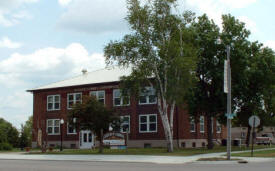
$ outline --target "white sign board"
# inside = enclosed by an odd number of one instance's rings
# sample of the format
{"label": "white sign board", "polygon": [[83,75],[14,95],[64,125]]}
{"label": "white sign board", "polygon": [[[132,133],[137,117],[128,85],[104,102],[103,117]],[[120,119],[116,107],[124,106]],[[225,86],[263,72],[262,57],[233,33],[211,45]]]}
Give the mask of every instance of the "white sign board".
{"label": "white sign board", "polygon": [[125,138],[123,134],[115,132],[111,132],[104,134],[103,139],[103,141],[104,145],[115,146],[121,146],[126,145],[125,140]]}
{"label": "white sign board", "polygon": [[252,127],[258,127],[260,124],[260,120],[258,116],[254,115],[250,117],[249,120],[249,125]]}
{"label": "white sign board", "polygon": [[228,71],[227,73],[228,69],[228,62],[226,59],[224,62],[224,93],[228,93]]}

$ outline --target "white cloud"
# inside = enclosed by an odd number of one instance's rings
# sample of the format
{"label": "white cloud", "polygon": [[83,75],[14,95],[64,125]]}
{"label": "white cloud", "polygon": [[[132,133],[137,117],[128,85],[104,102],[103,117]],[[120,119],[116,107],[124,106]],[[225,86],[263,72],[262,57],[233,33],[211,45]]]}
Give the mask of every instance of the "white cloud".
{"label": "white cloud", "polygon": [[246,16],[239,16],[238,18],[240,21],[245,23],[247,29],[251,31],[253,33],[257,32],[258,31],[256,22],[255,22]]}
{"label": "white cloud", "polygon": [[0,117],[2,117],[9,121],[18,127],[32,114],[32,97],[31,93],[27,93],[26,90],[57,81],[63,80],[70,77],[82,74],[81,71],[84,67],[89,71],[100,69],[105,67],[105,59],[101,53],[89,53],[85,47],[78,43],[72,43],[64,48],[49,47],[38,49],[32,53],[28,54],[15,53],[6,59],[0,61],[0,84],[2,89],[0,99]]}
{"label": "white cloud", "polygon": [[7,26],[14,26],[12,25],[18,24],[21,19],[30,18],[30,14],[26,11],[19,9],[26,4],[35,3],[39,1],[40,0],[0,0],[0,25]]}
{"label": "white cloud", "polygon": [[[254,3],[258,0],[180,0],[183,5],[184,3],[185,7],[185,8],[190,9],[200,14],[205,13],[207,14],[209,18],[213,19],[217,25],[221,27],[222,23],[222,18],[220,17],[224,14],[230,13],[233,10],[237,8],[245,8],[250,5]],[[249,25],[252,29],[256,29],[253,21],[248,19],[247,17],[241,17],[241,18],[246,20],[243,22],[248,22],[247,25]]]}
{"label": "white cloud", "polygon": [[257,0],[219,0],[221,4],[223,4],[231,8],[244,8],[252,4],[257,2]]}
{"label": "white cloud", "polygon": [[59,80],[73,75],[80,74],[81,70],[85,68],[91,71],[96,69],[103,68],[105,65],[103,54],[93,53],[95,54],[90,54],[81,44],[77,43],[73,43],[65,48],[60,48],[50,47],[36,50],[36,51],[30,54],[26,54],[14,53],[8,58],[4,60],[0,61],[0,84],[8,87],[11,86],[16,86],[16,83],[21,84],[25,83],[30,85],[34,82],[44,81],[48,81],[48,78],[53,78]]}
{"label": "white cloud", "polygon": [[19,48],[23,45],[20,43],[11,41],[8,37],[2,37],[4,38],[0,39],[0,48],[7,48],[14,49]]}
{"label": "white cloud", "polygon": [[58,3],[62,6],[64,6],[62,7],[69,5],[67,4],[71,3],[72,0],[58,0]]}
{"label": "white cloud", "polygon": [[60,28],[76,31],[90,33],[94,34],[110,32],[119,32],[126,31],[128,27],[127,28],[127,23],[124,18],[125,18],[127,14],[127,10],[125,0],[115,0],[117,1],[111,0],[76,0],[78,1],[73,1],[67,6],[67,10],[63,14],[56,25]]}
{"label": "white cloud", "polygon": [[267,41],[263,44],[266,46],[273,49],[275,52],[275,40],[268,40],[270,41]]}

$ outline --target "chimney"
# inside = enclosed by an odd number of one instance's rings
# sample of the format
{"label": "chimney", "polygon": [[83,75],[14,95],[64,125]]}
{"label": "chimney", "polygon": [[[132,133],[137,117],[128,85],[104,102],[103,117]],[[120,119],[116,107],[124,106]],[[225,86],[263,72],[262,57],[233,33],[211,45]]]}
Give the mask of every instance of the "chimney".
{"label": "chimney", "polygon": [[83,69],[82,72],[83,76],[84,75],[87,73],[87,69]]}

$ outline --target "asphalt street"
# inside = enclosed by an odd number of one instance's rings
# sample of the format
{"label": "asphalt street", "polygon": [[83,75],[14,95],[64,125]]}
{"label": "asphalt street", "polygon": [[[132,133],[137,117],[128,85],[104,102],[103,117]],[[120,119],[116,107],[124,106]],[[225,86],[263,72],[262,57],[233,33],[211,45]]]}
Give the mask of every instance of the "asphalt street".
{"label": "asphalt street", "polygon": [[162,164],[140,163],[132,163],[122,162],[124,163],[116,162],[92,162],[70,161],[53,161],[19,160],[0,160],[0,171],[144,171],[204,171],[275,171],[275,162],[251,163],[245,164],[229,163],[217,163],[213,164],[209,163],[198,163],[176,164]]}

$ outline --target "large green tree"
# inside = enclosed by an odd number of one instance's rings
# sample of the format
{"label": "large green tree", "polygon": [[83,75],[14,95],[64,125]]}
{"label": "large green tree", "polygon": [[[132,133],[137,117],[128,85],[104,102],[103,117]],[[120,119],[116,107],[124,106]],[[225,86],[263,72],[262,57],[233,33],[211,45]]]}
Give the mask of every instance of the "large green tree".
{"label": "large green tree", "polygon": [[208,19],[207,15],[203,15],[198,18],[197,22],[193,24],[194,29],[196,32],[196,39],[199,47],[198,56],[198,61],[197,65],[196,76],[198,80],[195,85],[188,94],[187,102],[190,114],[197,119],[200,114],[206,116],[207,126],[208,148],[211,149],[213,148],[213,142],[212,117],[218,117],[224,114],[225,104],[225,96],[223,92],[223,78],[224,56],[218,54],[222,51],[222,47],[219,41],[220,35],[219,27],[215,24],[213,20]]}
{"label": "large green tree", "polygon": [[192,84],[194,76],[196,64],[196,58],[197,50],[195,42],[195,33],[191,26],[194,21],[194,17],[192,13],[188,12],[183,14],[175,14],[176,0],[151,0],[142,5],[139,0],[128,0],[128,13],[127,20],[131,29],[131,33],[124,36],[121,41],[112,41],[105,47],[104,51],[107,63],[112,64],[114,63],[126,67],[132,67],[132,74],[128,77],[122,79],[123,90],[132,89],[130,92],[138,97],[138,93],[145,86],[153,86],[156,93],[158,108],[164,130],[167,146],[169,152],[173,152],[173,131],[174,115],[175,105],[183,105],[183,96]]}
{"label": "large green tree", "polygon": [[19,141],[20,141],[20,146],[21,148],[26,147],[31,147],[32,138],[33,118],[31,115],[26,122],[24,122],[26,123],[21,125],[21,129]]}
{"label": "large green tree", "polygon": [[0,119],[0,144],[2,143],[6,143],[10,144],[14,147],[18,147],[19,138],[19,134],[16,128],[12,126],[12,124],[1,118]]}
{"label": "large green tree", "polygon": [[[85,96],[84,95],[82,102],[77,104],[73,106],[72,111],[71,109],[68,116],[69,122],[70,124],[75,125],[78,130],[89,130],[97,134],[98,139],[100,142],[100,151],[98,152],[102,153],[103,149],[102,134],[108,131],[110,124],[113,128],[117,127],[119,123],[119,119],[115,112],[111,109],[107,109],[105,105],[97,100],[95,97]],[[74,124],[74,117],[76,121]]]}
{"label": "large green tree", "polygon": [[258,115],[261,120],[261,127],[265,126],[269,126],[272,122],[272,117],[274,117],[274,107],[275,77],[274,79],[275,71],[275,57],[274,53],[271,49],[263,47],[262,45],[256,42],[252,42],[250,46],[249,62],[245,71],[245,86],[241,87],[238,98],[238,111],[237,109],[238,115],[235,121],[236,124],[248,127],[246,142],[247,146],[249,146],[251,128],[248,124],[248,120],[250,116],[254,115]]}

